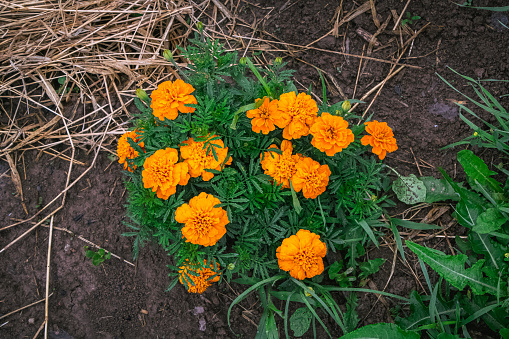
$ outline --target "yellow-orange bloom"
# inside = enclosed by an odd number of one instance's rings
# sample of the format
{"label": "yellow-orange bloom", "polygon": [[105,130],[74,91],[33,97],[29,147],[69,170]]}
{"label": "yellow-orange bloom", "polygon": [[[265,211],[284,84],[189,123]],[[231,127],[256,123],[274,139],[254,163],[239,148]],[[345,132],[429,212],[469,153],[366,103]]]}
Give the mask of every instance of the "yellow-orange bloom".
{"label": "yellow-orange bloom", "polygon": [[[214,282],[219,281],[220,277],[220,273],[213,270],[213,266],[212,264],[208,266],[206,260],[204,260],[204,267],[201,267],[196,270],[196,268],[190,265],[187,259],[183,266],[180,266],[179,275],[179,280],[181,284],[185,285],[184,280],[185,280],[188,286],[188,292],[193,293],[197,293],[201,294]],[[216,271],[219,270],[219,265],[216,261]],[[214,275],[216,276],[211,279]],[[192,275],[197,274],[199,275]]]}
{"label": "yellow-orange bloom", "polygon": [[[288,115],[281,113],[278,109],[278,100],[272,100],[271,102],[269,98],[265,97],[263,100],[263,102],[259,108],[247,111],[247,117],[251,119],[252,129],[255,133],[260,133],[267,134],[271,131],[275,130],[275,127],[283,128],[289,123]],[[258,102],[263,99],[256,99],[256,102]]]}
{"label": "yellow-orange bloom", "polygon": [[354,141],[354,134],[348,127],[348,122],[339,116],[334,116],[326,112],[319,116],[315,121],[310,130],[310,132],[313,136],[312,145],[329,156],[333,156],[347,147],[350,143]]}
{"label": "yellow-orange bloom", "polygon": [[298,280],[302,280],[306,278],[311,278],[324,272],[323,258],[327,252],[327,248],[324,242],[320,241],[320,236],[307,230],[301,229],[295,234],[283,240],[281,246],[277,248],[276,253],[280,270],[289,271],[290,275]]}
{"label": "yellow-orange bloom", "polygon": [[373,153],[379,156],[380,160],[383,160],[388,152],[392,152],[398,149],[394,135],[391,128],[387,124],[386,122],[379,122],[375,120],[370,122],[366,122],[366,131],[371,135],[366,135],[362,137],[361,142],[363,146],[371,145]]}
{"label": "yellow-orange bloom", "polygon": [[128,142],[128,138],[132,139],[135,142],[142,148],[144,148],[144,142],[139,142],[141,138],[141,132],[137,130],[133,131],[129,131],[123,134],[120,138],[118,142],[117,149],[117,155],[119,158],[119,163],[124,165],[124,170],[132,171],[138,167],[134,164],[133,169],[130,168],[126,159],[134,159],[139,155],[137,151],[134,150]]}
{"label": "yellow-orange bloom", "polygon": [[226,232],[225,225],[229,223],[227,213],[222,207],[213,207],[221,203],[219,199],[202,191],[198,196],[193,197],[188,204],[184,204],[176,209],[175,218],[176,221],[185,225],[182,229],[182,233],[188,243],[206,246],[212,246],[216,244],[218,240],[222,238]]}
{"label": "yellow-orange bloom", "polygon": [[325,191],[326,187],[328,184],[331,173],[328,165],[322,165],[310,158],[303,158],[296,164],[296,172],[291,179],[294,190],[298,192],[302,190],[304,197],[314,199]]}
{"label": "yellow-orange bloom", "polygon": [[[212,146],[216,152],[218,160],[215,159],[211,150],[204,149],[205,141],[197,142],[191,138],[183,142],[184,145],[180,146],[181,155],[185,163],[189,165],[189,173],[192,178],[202,176],[203,181],[208,181],[214,177],[214,174],[206,171],[206,169],[211,169],[221,171],[221,166],[225,160],[228,152],[228,148],[224,146],[223,141],[221,139],[209,141],[213,144],[217,146],[217,147]],[[230,156],[225,165],[231,165],[232,159]]]}
{"label": "yellow-orange bloom", "polygon": [[288,140],[300,138],[309,134],[310,128],[313,124],[317,116],[318,108],[316,102],[312,99],[310,95],[303,93],[296,95],[294,91],[293,92],[285,93],[280,96],[278,104],[278,109],[281,113],[289,122],[284,128],[283,133],[283,137]]}
{"label": "yellow-orange bloom", "polygon": [[[287,140],[283,140],[281,147],[282,154],[268,151],[263,153],[263,160],[260,160],[264,173],[270,176],[275,180],[277,184],[283,184],[283,188],[290,188],[289,180],[296,172],[296,166],[301,158],[298,154],[292,155],[293,149],[291,142]],[[279,149],[276,145],[272,144],[268,149],[274,148]]]}
{"label": "yellow-orange bloom", "polygon": [[150,106],[153,110],[153,114],[162,121],[165,119],[174,120],[178,117],[178,112],[185,113],[191,113],[195,111],[195,108],[184,106],[188,104],[198,104],[196,99],[191,93],[195,90],[192,86],[179,79],[178,79],[173,82],[167,81],[160,84],[157,89],[152,92],[151,97],[152,101]]}
{"label": "yellow-orange bloom", "polygon": [[153,155],[146,159],[143,165],[144,168],[142,172],[143,182],[145,188],[151,188],[153,192],[156,192],[158,197],[165,200],[169,198],[170,195],[175,194],[177,185],[186,185],[190,177],[188,173],[188,165],[184,163],[178,163],[178,151],[172,148],[168,148],[156,151]]}

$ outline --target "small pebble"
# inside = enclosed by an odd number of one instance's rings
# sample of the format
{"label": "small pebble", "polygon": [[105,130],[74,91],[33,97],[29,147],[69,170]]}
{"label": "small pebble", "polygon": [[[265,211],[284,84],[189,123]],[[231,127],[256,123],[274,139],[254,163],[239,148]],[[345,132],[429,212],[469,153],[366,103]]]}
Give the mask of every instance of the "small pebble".
{"label": "small pebble", "polygon": [[148,315],[148,311],[143,309],[140,311],[142,314]]}
{"label": "small pebble", "polygon": [[33,318],[29,318],[28,321],[29,324],[34,324],[35,323],[35,319]]}

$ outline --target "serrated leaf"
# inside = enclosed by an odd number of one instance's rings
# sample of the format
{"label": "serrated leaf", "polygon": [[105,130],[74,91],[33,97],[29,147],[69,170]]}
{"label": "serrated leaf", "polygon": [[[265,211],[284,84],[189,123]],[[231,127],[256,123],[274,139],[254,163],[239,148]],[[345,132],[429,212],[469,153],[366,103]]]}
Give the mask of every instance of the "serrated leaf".
{"label": "serrated leaf", "polygon": [[484,277],[482,273],[482,267],[484,263],[484,259],[478,261],[471,267],[465,270],[465,265],[468,257],[464,254],[452,255],[447,255],[442,252],[422,246],[410,241],[406,241],[407,247],[434,270],[452,285],[462,291],[467,285],[471,287],[474,293],[481,295],[487,292],[491,294],[496,294],[497,290],[496,284],[490,284],[490,280]]}
{"label": "serrated leaf", "polygon": [[290,318],[290,327],[294,332],[294,337],[300,337],[305,334],[308,330],[310,326],[313,315],[312,314],[307,307],[303,307],[298,309],[294,312]]}
{"label": "serrated leaf", "polygon": [[411,174],[410,176],[406,177],[401,176],[393,182],[392,189],[396,194],[399,200],[407,204],[414,204],[426,201],[426,187],[422,181],[418,179],[415,175]]}
{"label": "serrated leaf", "polygon": [[387,261],[383,258],[376,258],[360,264],[359,267],[361,271],[360,275],[359,273],[359,279],[363,279],[374,273],[378,272],[381,266],[382,265]]}
{"label": "serrated leaf", "polygon": [[419,178],[424,184],[426,188],[426,194],[425,203],[431,203],[448,200],[456,201],[460,200],[459,194],[455,192],[454,188],[444,179],[437,179],[433,177],[423,177]]}
{"label": "serrated leaf", "polygon": [[471,187],[475,189],[475,181],[479,182],[480,185],[488,187],[489,190],[493,192],[502,192],[500,184],[488,176],[496,173],[490,171],[488,167],[483,160],[478,157],[470,150],[463,150],[458,153],[457,157],[465,172],[467,176],[467,180]]}
{"label": "serrated leaf", "polygon": [[499,230],[502,226],[507,220],[496,208],[489,208],[477,217],[476,223],[473,227],[472,230],[480,234],[484,234],[492,232]]}
{"label": "serrated leaf", "polygon": [[420,337],[418,333],[411,331],[406,331],[402,329],[397,325],[389,323],[379,323],[372,325],[368,325],[340,337],[340,339],[372,339],[419,339]]}
{"label": "serrated leaf", "polygon": [[[492,265],[495,269],[499,270],[501,264],[504,265],[500,258],[504,257],[505,251],[504,246],[493,239],[490,235],[484,234],[479,234],[475,232],[469,232],[468,237],[470,247],[475,253],[480,254],[484,256],[486,260],[486,264]],[[460,248],[462,251],[464,250]]]}

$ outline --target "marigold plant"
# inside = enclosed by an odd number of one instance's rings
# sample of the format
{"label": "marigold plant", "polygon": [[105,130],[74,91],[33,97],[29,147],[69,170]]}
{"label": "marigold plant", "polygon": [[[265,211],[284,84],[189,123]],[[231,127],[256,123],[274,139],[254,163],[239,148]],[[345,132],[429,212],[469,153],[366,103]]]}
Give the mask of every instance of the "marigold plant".
{"label": "marigold plant", "polygon": [[127,159],[133,159],[139,156],[137,151],[132,148],[128,141],[128,138],[132,139],[136,143],[143,149],[144,147],[144,142],[140,142],[141,134],[138,130],[130,131],[123,134],[118,141],[117,150],[117,155],[119,158],[119,163],[124,165],[124,170],[127,170],[131,172],[137,168],[135,164],[132,169],[129,166]]}
{"label": "marigold plant", "polygon": [[225,225],[229,223],[228,217],[226,212],[222,207],[213,207],[221,203],[217,198],[202,191],[198,196],[192,198],[188,204],[184,204],[176,209],[175,216],[176,221],[185,225],[182,229],[182,233],[187,242],[194,244],[205,246],[213,246],[225,235],[226,231]]}
{"label": "marigold plant", "polygon": [[279,267],[285,271],[289,271],[290,275],[295,278],[301,280],[307,278],[311,278],[322,273],[324,269],[323,258],[327,253],[327,249],[326,244],[319,240],[320,236],[307,230],[300,229],[296,234],[284,239],[281,245],[276,249]]}
{"label": "marigold plant", "polygon": [[293,187],[296,192],[300,192],[302,190],[304,197],[314,199],[324,192],[329,182],[329,179],[331,172],[328,165],[322,165],[310,158],[304,158],[296,164],[296,172],[291,178]]}
{"label": "marigold plant", "polygon": [[379,156],[380,160],[384,159],[387,153],[393,152],[397,150],[398,148],[392,129],[388,126],[386,122],[379,122],[376,120],[369,122],[365,122],[366,130],[370,135],[366,135],[362,137],[361,141],[362,145],[369,145],[373,147],[372,150],[373,153]]}
{"label": "marigold plant", "polygon": [[318,111],[318,107],[315,101],[311,97],[310,95],[303,93],[296,94],[295,92],[288,92],[290,93],[285,93],[280,96],[278,104],[278,109],[280,113],[284,118],[289,120],[288,124],[284,127],[283,133],[283,137],[289,140],[294,139],[298,139],[309,134],[310,128],[313,124],[317,116]]}
{"label": "marigold plant", "polygon": [[186,260],[185,264],[179,267],[179,280],[181,284],[188,286],[188,292],[201,294],[205,292],[209,286],[213,283],[219,281],[220,277],[220,273],[218,272],[220,267],[217,263],[215,270],[212,264],[208,265],[205,259],[203,263],[203,267],[200,267],[197,269],[189,264],[189,260]]}
{"label": "marigold plant", "polygon": [[[350,279],[347,274],[359,274],[364,247],[377,243],[379,220],[389,202],[384,192],[387,188],[387,169],[383,163],[371,156],[360,135],[366,130],[370,134],[368,142],[379,142],[372,148],[375,153],[384,146],[386,153],[395,149],[380,128],[360,124],[348,101],[330,104],[324,96],[319,107],[309,94],[299,92],[292,80],[292,71],[286,69],[283,60],[277,60],[263,68],[257,67],[247,58],[240,61],[234,52],[226,52],[219,43],[209,40],[201,28],[187,49],[180,49],[179,57],[188,62],[186,69],[181,69],[168,52],[165,56],[187,81],[177,80],[161,84],[149,97],[140,89],[134,103],[141,113],[134,122],[136,130],[143,131],[143,138],[133,134],[134,150],[128,149],[124,139],[118,142],[126,147],[124,160],[132,171],[125,171],[128,194],[129,236],[137,237],[133,243],[135,257],[144,243],[154,238],[170,255],[170,275],[174,277],[169,289],[181,282],[190,293],[203,293],[212,282],[235,281],[255,285],[260,291],[263,305],[268,305],[261,320],[274,319],[276,298],[286,302],[310,298],[308,307],[321,308],[334,302],[328,290],[321,287],[319,281],[339,281],[340,287],[354,287],[360,279]],[[338,252],[343,260],[323,259],[327,251]],[[261,323],[260,328],[270,328]]]}
{"label": "marigold plant", "polygon": [[267,97],[263,98],[264,99],[256,99],[257,104],[261,100],[264,102],[257,108],[252,110],[247,110],[247,117],[251,119],[252,128],[253,132],[267,134],[271,131],[274,131],[276,127],[283,128],[288,124],[289,120],[289,116],[285,114],[278,110],[278,100],[271,100]]}
{"label": "marigold plant", "polygon": [[[192,137],[182,143],[180,148],[182,157],[185,163],[189,165],[189,174],[194,178],[201,176],[204,181],[208,181],[214,177],[213,173],[206,171],[207,169],[221,171],[223,163],[226,165],[231,165],[232,160],[231,156],[225,163],[225,160],[228,155],[228,149],[220,139],[211,141],[212,145],[208,148],[206,148],[206,141],[195,141]],[[214,151],[216,154],[216,157],[214,157]]]}
{"label": "marigold plant", "polygon": [[[282,155],[272,151],[264,152],[261,158],[260,162],[264,171],[264,173],[272,177],[278,185],[282,184],[284,188],[290,188],[290,184],[289,181],[296,172],[297,170],[296,166],[302,157],[296,154],[292,154],[293,150],[293,147],[291,142],[287,140],[282,140],[281,147]],[[277,145],[273,144],[268,149],[278,149]]]}
{"label": "marigold plant", "polygon": [[191,113],[195,111],[195,108],[185,106],[189,104],[198,104],[196,99],[191,93],[195,90],[192,85],[188,84],[178,78],[175,82],[167,81],[160,84],[157,89],[152,92],[151,97],[152,101],[150,106],[153,110],[153,115],[162,121],[165,119],[174,120],[178,117],[178,112],[185,113]]}
{"label": "marigold plant", "polygon": [[186,185],[190,177],[188,173],[188,165],[185,163],[178,163],[178,151],[172,148],[166,148],[166,149],[156,151],[153,155],[146,159],[143,165],[144,168],[142,174],[144,186],[146,188],[151,188],[153,192],[157,192],[157,197],[163,199],[168,199],[169,195],[175,194],[177,185]]}
{"label": "marigold plant", "polygon": [[348,122],[339,116],[334,116],[328,113],[324,112],[321,116],[317,118],[311,128],[310,132],[313,136],[311,143],[312,145],[329,156],[333,156],[337,153],[348,147],[348,145],[354,141],[354,134],[348,127]]}

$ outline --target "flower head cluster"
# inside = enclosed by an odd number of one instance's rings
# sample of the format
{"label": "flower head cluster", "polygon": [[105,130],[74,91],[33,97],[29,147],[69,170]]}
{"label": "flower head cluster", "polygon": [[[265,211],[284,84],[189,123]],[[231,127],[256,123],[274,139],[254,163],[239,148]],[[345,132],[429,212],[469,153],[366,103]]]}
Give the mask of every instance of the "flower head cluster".
{"label": "flower head cluster", "polygon": [[362,145],[366,146],[371,144],[373,153],[379,156],[380,160],[383,160],[388,152],[392,152],[398,149],[394,135],[391,128],[387,124],[386,122],[379,122],[375,120],[370,122],[366,122],[366,131],[371,135],[365,135],[361,140]]}
{"label": "flower head cluster", "polygon": [[295,191],[298,192],[302,191],[304,197],[314,199],[324,192],[329,182],[329,179],[331,172],[328,165],[322,165],[310,158],[305,157],[296,164],[296,172],[292,177],[292,184]]}
{"label": "flower head cluster", "polygon": [[275,130],[275,127],[284,128],[288,124],[289,120],[289,116],[278,111],[278,100],[272,100],[271,102],[269,98],[266,97],[262,99],[256,99],[256,103],[263,99],[261,106],[256,109],[250,110],[247,111],[247,117],[251,119],[252,128],[253,132],[267,134],[271,131]]}
{"label": "flower head cluster", "polygon": [[[260,161],[265,174],[269,175],[275,180],[277,184],[283,184],[283,188],[290,188],[289,181],[296,172],[296,166],[301,158],[299,155],[292,155],[293,147],[290,141],[284,140],[281,144],[281,148],[282,154],[268,151],[263,154],[263,160]],[[279,149],[276,145],[272,144],[268,149],[274,148]]]}
{"label": "flower head cluster", "polygon": [[157,151],[151,156],[146,159],[143,165],[144,168],[142,172],[143,182],[145,188],[151,188],[153,192],[156,192],[158,197],[162,199],[168,199],[170,195],[175,194],[177,185],[186,185],[190,177],[188,173],[188,165],[185,163],[178,163],[178,151],[172,148],[165,148]]}
{"label": "flower head cluster", "polygon": [[217,262],[215,271],[213,265],[207,265],[207,261],[204,259],[204,266],[197,269],[191,266],[187,259],[183,266],[179,267],[179,280],[181,284],[188,286],[188,292],[193,293],[197,293],[201,294],[214,282],[219,281],[220,277],[220,273],[216,272],[219,270],[219,265]]}
{"label": "flower head cluster", "polygon": [[329,156],[333,156],[347,147],[350,143],[354,141],[354,134],[348,127],[348,122],[339,116],[334,116],[328,113],[324,113],[316,119],[309,132],[313,135],[312,145]]}
{"label": "flower head cluster", "polygon": [[278,104],[278,110],[284,118],[288,120],[288,124],[284,128],[283,133],[283,137],[288,140],[295,139],[308,135],[310,131],[310,128],[313,124],[317,116],[318,108],[316,102],[312,99],[310,95],[303,93],[296,95],[294,91],[293,92],[285,93],[280,96]]}
{"label": "flower head cluster", "polygon": [[[206,169],[211,169],[221,171],[221,167],[227,157],[228,149],[224,144],[222,140],[213,140],[209,142],[213,144],[217,147],[213,146],[217,156],[217,161],[215,158],[212,149],[204,149],[205,141],[197,142],[191,138],[183,142],[183,145],[180,147],[181,155],[185,162],[189,167],[189,173],[192,178],[202,176],[203,181],[208,181],[214,177],[214,174],[206,171]],[[233,159],[230,157],[225,164],[230,165]]]}
{"label": "flower head cluster", "polygon": [[118,142],[117,149],[117,155],[119,158],[119,163],[124,165],[124,170],[128,169],[127,170],[131,172],[138,166],[134,165],[133,169],[130,168],[126,159],[132,159],[136,158],[139,154],[131,146],[128,141],[128,138],[132,139],[136,143],[143,149],[144,147],[144,142],[140,142],[141,134],[137,129],[133,131],[129,131],[123,134],[120,138]]}
{"label": "flower head cluster", "polygon": [[297,279],[302,280],[306,278],[311,278],[322,273],[324,269],[323,260],[327,252],[327,248],[324,242],[320,241],[320,236],[307,230],[300,229],[297,234],[283,240],[281,246],[277,248],[276,253],[280,270],[289,271],[291,276]]}
{"label": "flower head cluster", "polygon": [[227,213],[223,208],[214,206],[220,204],[220,200],[209,194],[202,192],[197,196],[193,197],[188,204],[184,204],[176,209],[175,218],[176,221],[185,225],[182,229],[182,235],[186,238],[186,242],[206,246],[212,246],[216,244],[218,240],[222,238],[226,232],[225,225],[229,223]]}
{"label": "flower head cluster", "polygon": [[195,108],[184,106],[188,104],[198,104],[196,99],[191,93],[195,90],[192,86],[179,79],[178,79],[173,82],[167,81],[160,84],[157,89],[152,92],[151,97],[152,101],[150,106],[153,110],[153,115],[162,121],[165,119],[174,120],[178,117],[178,112],[185,113],[191,113],[195,111]]}

